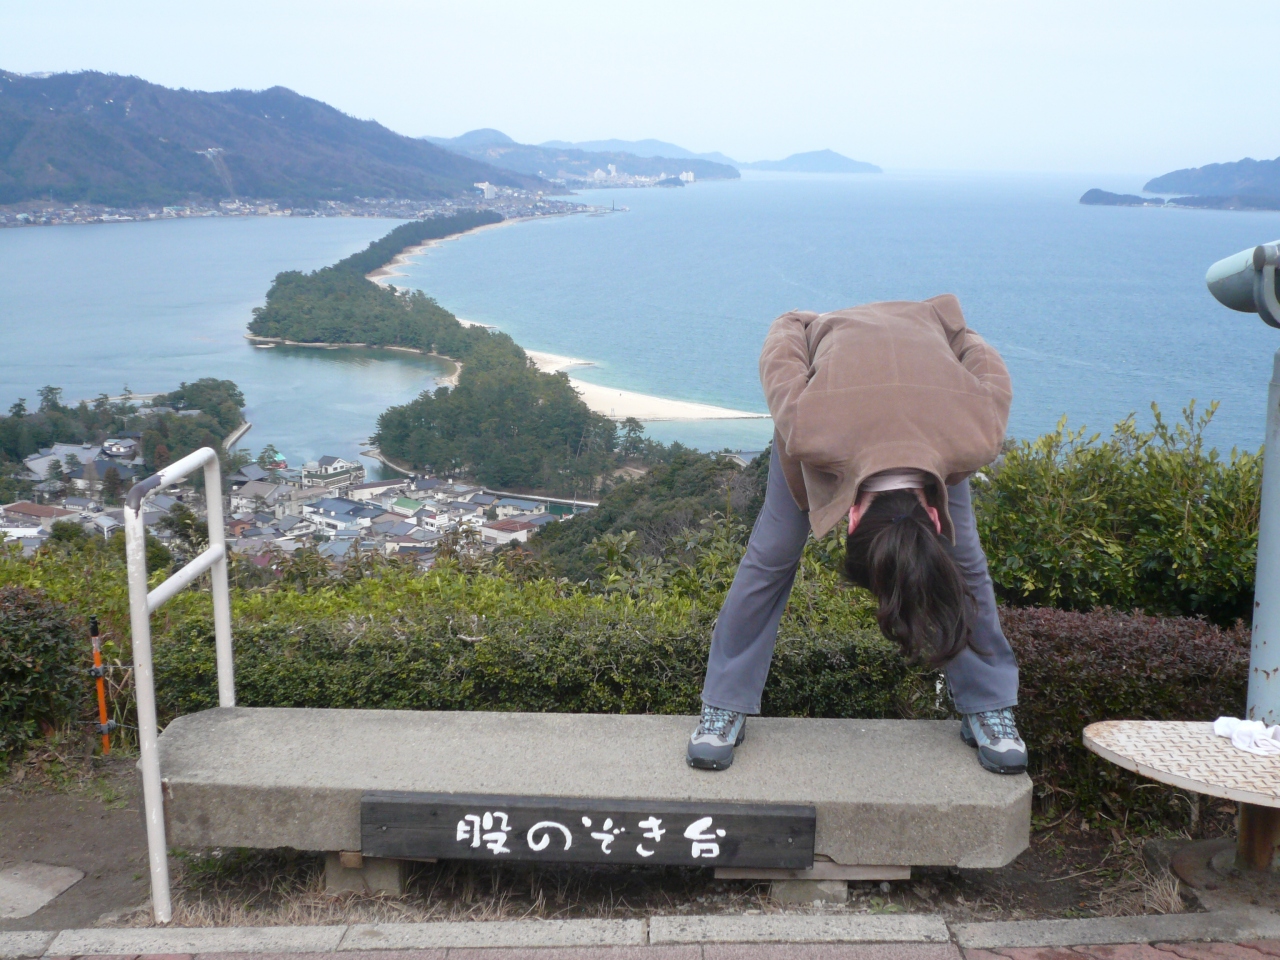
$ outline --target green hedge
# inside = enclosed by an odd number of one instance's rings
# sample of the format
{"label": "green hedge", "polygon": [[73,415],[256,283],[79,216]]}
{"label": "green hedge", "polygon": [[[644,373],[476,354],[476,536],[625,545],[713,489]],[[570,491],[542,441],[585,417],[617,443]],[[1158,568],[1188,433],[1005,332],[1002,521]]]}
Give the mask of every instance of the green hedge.
{"label": "green hedge", "polygon": [[71,613],[65,606],[51,600],[40,591],[18,586],[0,587],[0,759],[23,748],[39,734],[42,726],[59,726],[70,720],[87,701],[89,686],[83,661],[87,642],[76,631]]}
{"label": "green hedge", "polygon": [[[402,622],[275,619],[236,625],[237,699],[244,706],[688,714],[697,713],[714,611],[696,608],[684,616],[669,616],[616,601],[589,609],[537,617],[501,618],[478,624],[440,610]],[[780,642],[763,708],[769,715],[877,717],[898,715],[912,697],[917,676],[876,632],[868,629],[852,633],[821,630]],[[164,714],[175,715],[216,706],[216,675],[210,622],[202,618],[182,622],[156,651],[157,691]]]}
{"label": "green hedge", "polygon": [[1104,606],[1174,616],[1204,616],[1223,626],[1251,616],[1262,462],[1260,453],[1232,451],[1225,458],[1204,446],[1203,433],[1217,405],[1197,416],[1193,402],[1179,423],[1168,425],[1155,407],[1153,429],[1141,432],[1131,417],[1116,426],[1110,438],[1066,430],[1065,419],[1054,433],[1010,446],[998,463],[973,482],[975,513],[997,592],[1006,602],[1081,610]]}

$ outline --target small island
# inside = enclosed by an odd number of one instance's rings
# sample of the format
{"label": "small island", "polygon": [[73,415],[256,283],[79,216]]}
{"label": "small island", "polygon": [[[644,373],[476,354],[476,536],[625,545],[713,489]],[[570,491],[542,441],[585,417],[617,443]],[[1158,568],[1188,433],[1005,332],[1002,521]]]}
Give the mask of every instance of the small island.
{"label": "small island", "polygon": [[1166,202],[1161,198],[1146,198],[1141,196],[1129,194],[1117,194],[1096,188],[1088,190],[1080,199],[1079,203],[1087,205],[1138,206],[1163,206]]}

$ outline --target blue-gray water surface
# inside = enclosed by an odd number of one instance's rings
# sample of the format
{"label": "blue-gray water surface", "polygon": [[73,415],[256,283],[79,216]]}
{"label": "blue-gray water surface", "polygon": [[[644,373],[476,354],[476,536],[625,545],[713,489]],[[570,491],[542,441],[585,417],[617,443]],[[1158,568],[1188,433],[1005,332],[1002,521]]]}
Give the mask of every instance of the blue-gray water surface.
{"label": "blue-gray water surface", "polygon": [[[1060,417],[1104,431],[1132,411],[1149,424],[1151,401],[1175,417],[1189,400],[1222,402],[1208,437],[1220,447],[1256,447],[1262,442],[1266,387],[1280,335],[1253,316],[1228,311],[1209,296],[1202,278],[1213,260],[1280,235],[1280,213],[1081,206],[1077,201],[1092,179],[1066,176],[812,176],[747,174],[742,181],[698,183],[691,188],[593,191],[582,195],[590,203],[630,207],[626,213],[542,221],[482,233],[431,249],[398,282],[425,288],[459,316],[500,326],[524,346],[596,361],[572,375],[606,385],[755,411],[766,410],[757,376],[757,356],[769,322],[790,308],[828,310],[875,300],[924,298],[948,291],[958,295],[970,324],[998,347],[1011,369],[1015,392],[1009,432],[1027,438],[1052,429]],[[760,447],[772,433],[768,422],[732,421],[701,425],[654,424],[651,435],[694,441],[705,447]]]}
{"label": "blue-gray water surface", "polygon": [[433,358],[383,351],[252,347],[244,338],[246,324],[279,270],[316,269],[360,249],[395,226],[395,221],[356,218],[300,219],[262,217],[205,219],[0,230],[0,401],[5,409],[21,396],[33,406],[40,385],[62,386],[65,402],[121,393],[125,386],[138,393],[166,391],[204,376],[235,380],[247,397],[246,417],[254,425],[241,446],[256,450],[270,442],[297,463],[326,453],[354,457],[383,409],[434,386],[436,375],[450,368]]}
{"label": "blue-gray water surface", "polygon": [[[790,308],[826,310],[868,301],[957,293],[972,325],[1002,350],[1015,380],[1011,433],[1025,438],[1051,429],[1060,416],[1102,430],[1134,410],[1145,423],[1151,400],[1174,414],[1190,399],[1223,402],[1209,436],[1219,447],[1257,447],[1263,436],[1264,396],[1277,336],[1253,316],[1231,313],[1204,291],[1203,272],[1214,259],[1280,235],[1280,214],[1080,206],[1076,201],[1091,178],[1034,176],[789,176],[749,174],[740,181],[699,183],[684,189],[591,191],[580,199],[629,211],[521,223],[444,242],[421,256],[398,282],[419,286],[462,317],[500,326],[525,346],[595,361],[573,376],[652,394],[763,412],[755,360],[771,318]],[[351,219],[218,219],[0,230],[0,403],[4,408],[47,383],[63,386],[68,400],[121,390],[158,391],[205,375],[234,379],[247,394],[251,449],[270,442],[292,459],[356,452],[382,410],[433,386],[440,369],[431,359],[380,351],[260,350],[243,341],[245,325],[279,269],[314,269],[361,248],[393,226],[390,221]],[[720,421],[697,424],[651,424],[650,434],[707,448],[759,448],[771,433],[768,421]]]}

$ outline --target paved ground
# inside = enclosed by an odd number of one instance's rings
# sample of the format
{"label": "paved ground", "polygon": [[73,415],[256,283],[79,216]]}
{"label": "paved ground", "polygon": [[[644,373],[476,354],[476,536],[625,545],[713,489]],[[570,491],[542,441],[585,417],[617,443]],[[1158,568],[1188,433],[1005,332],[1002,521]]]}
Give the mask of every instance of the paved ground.
{"label": "paved ground", "polygon": [[[361,952],[364,960],[539,960],[1265,960],[1280,957],[1280,940],[1241,943],[1163,943],[1003,949],[994,951],[960,948],[952,944],[727,944],[549,948],[456,948],[433,950]],[[333,954],[212,953],[168,955],[158,954],[95,956],[92,960],[333,960]],[[43,960],[68,960],[72,958],[46,956]]]}
{"label": "paved ground", "polygon": [[125,774],[118,778],[119,797],[107,804],[86,795],[55,794],[46,791],[6,795],[0,802],[0,867],[14,862],[31,861],[82,870],[84,878],[39,911],[24,918],[0,920],[0,931],[90,927],[102,914],[145,901],[149,894],[146,861],[146,837],[129,761],[119,764]]}

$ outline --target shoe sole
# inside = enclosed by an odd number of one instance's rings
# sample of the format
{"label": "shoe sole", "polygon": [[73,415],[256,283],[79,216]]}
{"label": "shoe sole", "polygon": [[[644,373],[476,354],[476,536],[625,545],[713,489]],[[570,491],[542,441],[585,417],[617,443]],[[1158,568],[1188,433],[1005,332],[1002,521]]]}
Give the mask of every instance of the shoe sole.
{"label": "shoe sole", "polygon": [[1026,764],[1015,766],[1003,766],[989,762],[979,751],[978,758],[981,766],[986,770],[993,773],[1003,775],[1016,775],[1026,772]]}
{"label": "shoe sole", "polygon": [[[733,763],[733,753],[731,752],[727,760],[722,761],[711,758],[697,758],[686,755],[687,765],[693,768],[706,770],[717,771],[728,769]],[[745,722],[734,744],[735,749],[745,741]]]}

